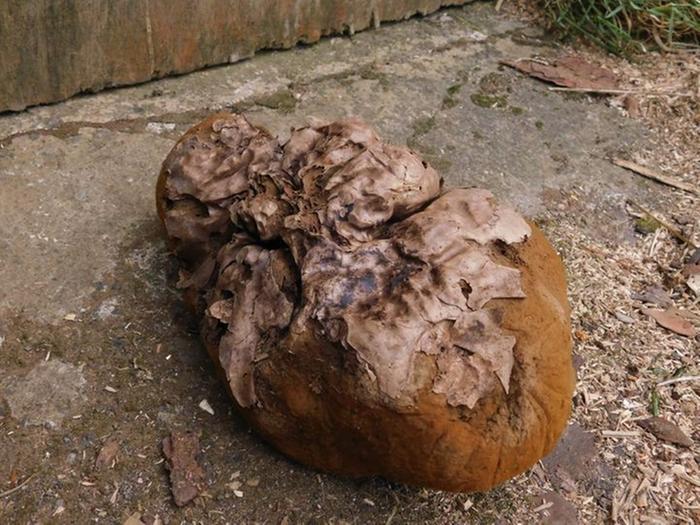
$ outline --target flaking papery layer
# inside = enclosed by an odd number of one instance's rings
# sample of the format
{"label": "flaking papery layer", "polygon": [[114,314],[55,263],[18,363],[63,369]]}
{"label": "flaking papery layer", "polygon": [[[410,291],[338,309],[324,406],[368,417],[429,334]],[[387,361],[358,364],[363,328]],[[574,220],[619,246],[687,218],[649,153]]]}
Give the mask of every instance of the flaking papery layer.
{"label": "flaking papery layer", "polygon": [[497,203],[489,191],[477,189],[454,189],[442,193],[439,175],[408,149],[385,144],[362,122],[355,120],[316,124],[294,130],[284,146],[239,115],[220,115],[179,142],[166,160],[162,210],[165,225],[181,258],[189,264],[180,281],[200,310],[206,311],[205,338],[218,340],[219,358],[237,402],[244,408],[257,403],[255,365],[279,350],[286,333],[314,329],[318,338],[339,344],[362,364],[357,370],[375,382],[384,403],[411,406],[424,382],[413,370],[419,352],[435,358],[435,372],[428,386],[454,406],[472,407],[496,388],[509,389],[515,337],[501,329],[499,309],[489,304],[492,299],[524,297],[519,270],[498,263],[498,246],[523,242],[531,232],[526,222],[510,207]]}

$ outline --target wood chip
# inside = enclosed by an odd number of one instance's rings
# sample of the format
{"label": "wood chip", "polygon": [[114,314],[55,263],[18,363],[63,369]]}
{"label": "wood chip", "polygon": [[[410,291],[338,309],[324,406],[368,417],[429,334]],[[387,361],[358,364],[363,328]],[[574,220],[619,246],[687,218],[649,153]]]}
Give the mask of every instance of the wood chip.
{"label": "wood chip", "polygon": [[215,413],[213,409],[209,403],[206,399],[204,399],[198,404],[199,408],[208,413],[212,415],[216,414]]}
{"label": "wood chip", "polygon": [[691,447],[694,441],[684,433],[676,424],[661,417],[652,417],[635,421],[638,425],[658,438],[665,441],[686,447]]}
{"label": "wood chip", "polygon": [[624,168],[644,177],[669,186],[697,195],[700,195],[700,189],[692,185],[676,179],[673,177],[665,175],[645,166],[623,159],[617,158],[613,158],[612,163],[620,167]]}
{"label": "wood chip", "polygon": [[653,318],[659,325],[680,335],[688,337],[695,337],[697,332],[691,323],[687,320],[679,316],[674,309],[670,308],[665,310],[642,308],[641,312]]}
{"label": "wood chip", "polygon": [[687,474],[684,466],[680,465],[674,465],[671,469],[671,473],[680,478],[697,487],[700,487],[700,480],[697,479]]}
{"label": "wood chip", "polygon": [[183,506],[192,501],[205,487],[205,473],[196,458],[200,452],[199,439],[197,433],[173,431],[170,436],[163,440],[162,445],[163,453],[166,459],[166,465],[170,473],[171,490],[176,505]]}
{"label": "wood chip", "polygon": [[604,437],[616,438],[635,437],[639,436],[641,434],[637,431],[623,431],[603,430],[601,434]]}

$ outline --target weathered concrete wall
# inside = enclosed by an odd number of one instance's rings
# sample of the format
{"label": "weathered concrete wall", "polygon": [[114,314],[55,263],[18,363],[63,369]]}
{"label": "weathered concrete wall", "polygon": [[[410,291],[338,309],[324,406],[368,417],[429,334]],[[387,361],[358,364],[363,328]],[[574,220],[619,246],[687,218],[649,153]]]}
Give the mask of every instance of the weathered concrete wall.
{"label": "weathered concrete wall", "polygon": [[447,5],[463,4],[470,0],[104,0],[1,0],[0,5],[0,111],[19,110],[32,105],[63,100],[79,92],[100,90],[106,87],[132,84],[176,73],[189,72],[206,66],[236,61],[250,56],[258,49],[290,47],[300,42],[311,43],[328,34],[358,31],[387,20],[398,20],[418,13],[425,14]]}

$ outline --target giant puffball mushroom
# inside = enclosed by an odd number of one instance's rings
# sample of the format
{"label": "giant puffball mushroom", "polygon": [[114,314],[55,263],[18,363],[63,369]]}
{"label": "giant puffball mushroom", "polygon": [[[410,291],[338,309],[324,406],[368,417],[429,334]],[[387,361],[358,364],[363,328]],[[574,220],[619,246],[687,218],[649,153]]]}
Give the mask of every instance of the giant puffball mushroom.
{"label": "giant puffball mushroom", "polygon": [[565,276],[561,261],[538,228],[481,188],[443,190],[439,175],[412,150],[383,143],[371,128],[354,119],[298,127],[284,145],[240,115],[223,113],[211,116],[182,136],[163,164],[157,188],[157,207],[173,249],[183,265],[179,284],[189,305],[201,318],[201,335],[230,392],[237,409],[259,434],[289,457],[321,470],[351,476],[379,475],[395,481],[453,491],[486,490],[527,469],[553,448],[568,419],[574,382]]}

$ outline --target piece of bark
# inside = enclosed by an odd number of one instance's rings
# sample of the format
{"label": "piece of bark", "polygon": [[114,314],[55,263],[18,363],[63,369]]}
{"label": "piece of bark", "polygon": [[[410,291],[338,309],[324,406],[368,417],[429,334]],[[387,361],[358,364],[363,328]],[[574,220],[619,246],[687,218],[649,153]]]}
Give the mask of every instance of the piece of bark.
{"label": "piece of bark", "polygon": [[686,447],[691,447],[694,441],[689,437],[675,424],[661,417],[651,417],[649,418],[637,421],[638,425],[658,438],[665,441]]}
{"label": "piece of bark", "polygon": [[119,450],[119,442],[115,439],[109,439],[101,448],[95,460],[95,469],[100,469],[104,467],[111,467]]}
{"label": "piece of bark", "polygon": [[592,64],[579,57],[571,55],[555,59],[549,63],[531,59],[520,59],[512,61],[502,61],[503,64],[512,67],[525,74],[556,85],[569,88],[580,88],[588,90],[608,90],[617,88],[617,77],[609,70]]}
{"label": "piece of bark", "polygon": [[170,473],[171,490],[176,505],[183,506],[193,500],[203,489],[205,485],[205,472],[197,461],[197,457],[200,451],[198,435],[192,432],[185,432],[173,431],[170,436],[163,440],[162,445],[163,453],[166,459],[166,466]]}
{"label": "piece of bark", "polygon": [[641,312],[653,318],[659,325],[680,335],[688,337],[695,337],[696,333],[697,333],[693,325],[687,320],[681,317],[672,309],[663,310],[642,308]]}

